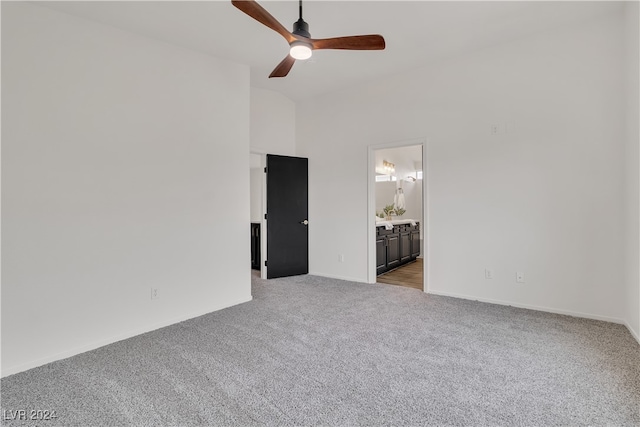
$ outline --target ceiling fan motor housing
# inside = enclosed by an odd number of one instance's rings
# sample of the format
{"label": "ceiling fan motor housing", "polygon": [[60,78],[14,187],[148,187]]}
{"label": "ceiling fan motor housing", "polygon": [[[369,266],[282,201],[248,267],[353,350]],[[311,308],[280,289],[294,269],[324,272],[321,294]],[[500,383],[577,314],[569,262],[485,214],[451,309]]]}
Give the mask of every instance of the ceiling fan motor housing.
{"label": "ceiling fan motor housing", "polygon": [[307,23],[301,18],[300,17],[293,25],[293,34],[308,38],[310,38],[309,27],[308,23]]}

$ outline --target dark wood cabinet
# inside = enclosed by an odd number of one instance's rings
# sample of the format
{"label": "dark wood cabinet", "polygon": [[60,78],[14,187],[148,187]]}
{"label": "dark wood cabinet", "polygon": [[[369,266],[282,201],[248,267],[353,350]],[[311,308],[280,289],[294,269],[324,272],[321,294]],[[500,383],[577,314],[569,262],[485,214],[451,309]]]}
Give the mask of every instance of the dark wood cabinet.
{"label": "dark wood cabinet", "polygon": [[381,274],[383,272],[387,270],[387,266],[386,243],[386,238],[378,236],[376,239],[376,266],[377,274]]}
{"label": "dark wood cabinet", "polygon": [[387,237],[387,269],[391,269],[395,268],[400,265],[400,260],[401,256],[400,251],[399,234],[393,234],[388,236]]}
{"label": "dark wood cabinet", "polygon": [[253,269],[260,270],[261,255],[260,250],[261,243],[260,234],[260,223],[251,223],[251,268]]}
{"label": "dark wood cabinet", "polygon": [[411,248],[411,231],[404,231],[401,226],[401,230],[399,234],[400,246],[400,255],[401,253],[400,263],[405,263],[409,261],[412,257]]}
{"label": "dark wood cabinet", "polygon": [[420,255],[421,249],[420,235],[420,231],[419,228],[416,230],[412,230],[410,233],[410,244],[411,258],[415,258]]}
{"label": "dark wood cabinet", "polygon": [[420,253],[420,233],[419,222],[415,226],[404,224],[396,225],[388,231],[385,226],[380,226],[376,227],[376,271],[378,275],[398,267],[404,264],[415,260]]}

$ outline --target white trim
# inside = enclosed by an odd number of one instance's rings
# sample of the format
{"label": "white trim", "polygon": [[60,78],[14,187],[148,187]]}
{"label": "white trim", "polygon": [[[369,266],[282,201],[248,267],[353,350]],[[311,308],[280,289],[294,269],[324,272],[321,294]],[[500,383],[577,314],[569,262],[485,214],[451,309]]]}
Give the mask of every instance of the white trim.
{"label": "white trim", "polygon": [[431,255],[430,244],[430,227],[428,209],[430,205],[429,191],[430,177],[430,169],[428,166],[429,145],[427,139],[424,140],[422,153],[423,157],[422,162],[423,177],[422,182],[423,200],[422,237],[423,241],[421,245],[422,247],[421,255],[423,258],[423,292],[427,293],[429,289],[431,268],[427,268],[430,264],[429,259]]}
{"label": "white trim", "polygon": [[191,313],[168,320],[133,330],[91,343],[65,351],[17,365],[12,366],[2,371],[1,377],[5,377],[56,361],[64,359],[89,351],[120,341],[165,327],[230,307],[247,302],[252,301],[252,295],[233,302],[212,307],[199,312]]}
{"label": "white trim", "polygon": [[624,324],[627,328],[631,334],[636,340],[640,345],[640,333],[636,332],[631,326],[628,322],[625,321]]}
{"label": "white trim", "polygon": [[264,171],[266,167],[266,154],[261,154],[261,170],[263,171],[261,183],[262,189],[262,195],[261,199],[262,203],[261,222],[260,240],[261,252],[260,267],[261,279],[267,279],[267,267],[265,264],[265,260],[267,260],[267,221],[265,218],[267,206],[266,193],[267,195],[266,185],[267,187],[266,178],[267,174]]}
{"label": "white trim", "polygon": [[[267,226],[267,222],[265,218],[266,210],[266,173],[263,173],[261,183],[262,188],[261,190],[262,194],[261,195],[262,209],[260,221],[261,226],[260,231],[260,249],[261,253],[260,268],[260,275],[261,279],[267,279],[267,268],[264,262],[267,258],[267,244],[266,240]],[[251,148],[250,150],[250,154],[255,154],[260,156],[260,168],[263,172],[266,167],[266,159],[267,151]]]}
{"label": "white trim", "polygon": [[566,310],[523,304],[507,301],[490,299],[446,292],[430,290],[429,294],[477,301],[481,302],[514,307],[557,314],[565,315],[582,318],[604,321],[628,326],[624,320],[617,318],[610,317]]}
{"label": "white trim", "polygon": [[[419,137],[421,138],[416,138],[385,143],[371,145],[367,147],[373,151],[381,149],[395,148],[399,148],[407,146],[423,145],[427,143],[427,138],[423,137]],[[423,170],[425,169],[425,165],[423,162]]]}
{"label": "white trim", "polygon": [[495,300],[486,298],[482,298],[465,295],[436,291],[425,291],[426,293],[436,295],[477,301],[481,302],[527,309],[538,311],[571,316],[574,317],[597,320],[624,325],[628,330],[634,339],[640,344],[640,334],[635,331],[628,322],[622,319],[605,316],[595,315],[580,312],[576,312],[545,307],[535,306],[499,300]]}
{"label": "white trim", "polygon": [[[367,204],[368,206],[367,211],[368,215],[367,222],[368,231],[367,236],[367,283],[376,283],[375,224],[375,151],[380,149],[399,148],[409,146],[422,145],[423,180],[422,187],[423,216],[421,223],[424,239],[424,251],[429,255],[428,198],[428,172],[427,161],[428,139],[424,137],[420,138],[398,141],[387,143],[371,145],[367,147],[367,157],[368,161],[367,172],[367,187],[368,197]],[[429,280],[428,273],[428,257],[424,257],[423,268],[423,289],[427,292]]]}
{"label": "white trim", "polygon": [[367,153],[367,237],[367,271],[366,275],[367,279],[367,283],[375,283],[376,279],[375,236],[375,218],[373,217],[375,214],[375,148],[369,145]]}
{"label": "white trim", "polygon": [[310,272],[307,274],[309,275],[321,277],[340,280],[348,281],[352,282],[363,283],[367,284],[367,282],[362,280],[361,278],[356,278],[343,276],[333,275],[328,275],[324,273]]}

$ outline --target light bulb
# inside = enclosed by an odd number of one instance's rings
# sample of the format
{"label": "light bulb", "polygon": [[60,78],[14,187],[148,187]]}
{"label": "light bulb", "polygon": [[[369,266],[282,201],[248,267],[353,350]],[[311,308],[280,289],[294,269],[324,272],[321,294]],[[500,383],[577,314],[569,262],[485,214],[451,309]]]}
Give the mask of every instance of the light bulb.
{"label": "light bulb", "polygon": [[312,55],[312,51],[311,46],[303,42],[296,41],[291,44],[290,54],[294,59],[303,60],[310,58]]}

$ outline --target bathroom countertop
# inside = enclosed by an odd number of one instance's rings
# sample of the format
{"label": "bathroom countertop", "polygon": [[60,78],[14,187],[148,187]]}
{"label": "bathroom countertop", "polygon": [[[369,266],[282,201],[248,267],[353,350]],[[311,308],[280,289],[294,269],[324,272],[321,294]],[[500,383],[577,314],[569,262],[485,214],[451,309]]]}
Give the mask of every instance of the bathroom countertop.
{"label": "bathroom countertop", "polygon": [[389,221],[385,220],[376,220],[376,226],[384,226],[387,224],[396,225],[405,224],[409,224],[412,222],[419,222],[419,221],[411,219],[398,219]]}

